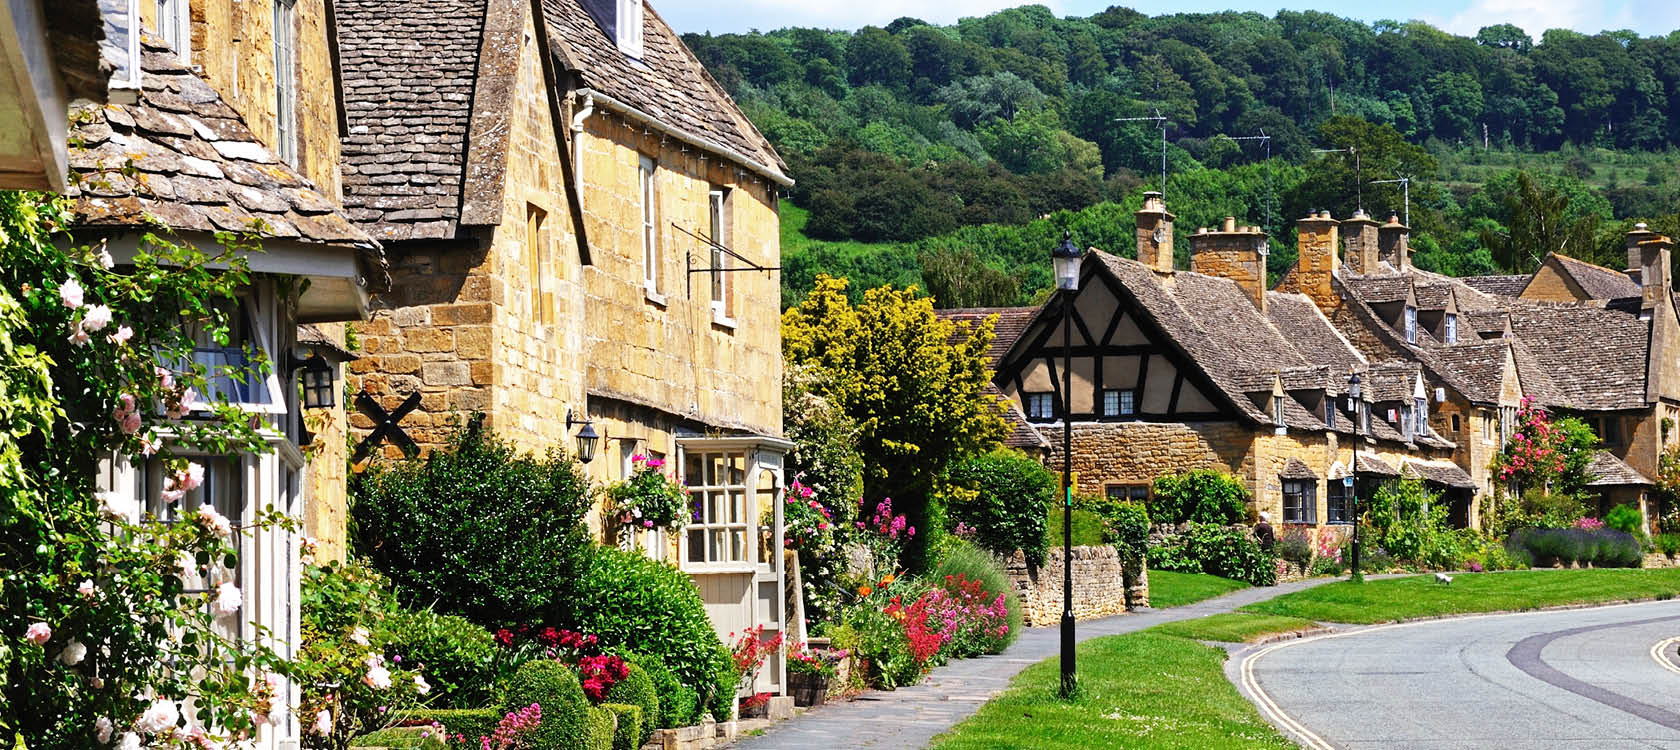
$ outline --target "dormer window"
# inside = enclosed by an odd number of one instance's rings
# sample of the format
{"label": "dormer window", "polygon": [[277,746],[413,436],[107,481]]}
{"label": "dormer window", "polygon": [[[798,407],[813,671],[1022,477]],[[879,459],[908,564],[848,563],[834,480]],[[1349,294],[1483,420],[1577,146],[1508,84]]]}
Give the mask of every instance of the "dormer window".
{"label": "dormer window", "polygon": [[1413,424],[1413,435],[1427,434],[1427,403],[1426,398],[1415,398],[1412,410]]}
{"label": "dormer window", "polygon": [[1447,313],[1444,318],[1443,337],[1445,342],[1449,344],[1454,344],[1457,340],[1457,315],[1454,313]]}
{"label": "dormer window", "polygon": [[1283,432],[1287,429],[1284,417],[1284,396],[1274,396],[1273,401],[1273,418],[1278,432]]}
{"label": "dormer window", "polygon": [[1415,307],[1407,306],[1404,310],[1404,332],[1407,343],[1412,344],[1417,344],[1417,311]]}
{"label": "dormer window", "polygon": [[1324,402],[1324,419],[1327,429],[1332,430],[1336,430],[1336,419],[1335,398],[1326,398]]}
{"label": "dormer window", "polygon": [[630,57],[640,59],[644,56],[643,33],[643,0],[617,0],[616,44],[620,51]]}

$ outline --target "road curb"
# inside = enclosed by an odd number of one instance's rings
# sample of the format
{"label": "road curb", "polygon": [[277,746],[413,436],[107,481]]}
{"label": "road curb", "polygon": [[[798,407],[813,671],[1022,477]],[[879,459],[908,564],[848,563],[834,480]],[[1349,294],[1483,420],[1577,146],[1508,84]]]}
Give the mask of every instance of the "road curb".
{"label": "road curb", "polygon": [[1255,647],[1285,641],[1306,638],[1333,632],[1337,629],[1330,626],[1321,625],[1316,627],[1308,628],[1280,633],[1273,633],[1256,640],[1246,642],[1238,646],[1244,646]]}
{"label": "road curb", "polygon": [[1638,598],[1609,600],[1589,603],[1565,604],[1531,608],[1507,610],[1497,610],[1431,615],[1369,623],[1332,623],[1349,627],[1362,628],[1397,625],[1444,620],[1562,611],[1620,606],[1674,600],[1676,596],[1672,594]]}

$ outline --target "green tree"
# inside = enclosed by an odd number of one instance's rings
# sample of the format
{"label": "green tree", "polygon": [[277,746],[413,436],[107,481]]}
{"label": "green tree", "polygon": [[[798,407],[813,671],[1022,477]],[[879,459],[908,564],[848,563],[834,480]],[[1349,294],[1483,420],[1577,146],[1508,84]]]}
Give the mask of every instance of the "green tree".
{"label": "green tree", "polygon": [[[1481,242],[1504,268],[1516,273],[1526,273],[1535,269],[1548,253],[1554,252],[1590,260],[1595,247],[1595,234],[1603,215],[1597,211],[1576,206],[1569,194],[1555,182],[1549,184],[1537,180],[1526,172],[1518,172],[1511,191],[1503,195],[1499,209],[1505,220],[1503,230],[1489,228],[1482,231]],[[1608,204],[1599,196],[1607,214]]]}
{"label": "green tree", "polygon": [[922,277],[936,307],[947,309],[954,308],[995,307],[1012,305],[1019,302],[1021,286],[1019,276],[1010,274],[985,264],[971,248],[953,248],[949,249],[935,249],[921,255]]}
{"label": "green tree", "polygon": [[875,26],[866,26],[854,34],[847,47],[846,58],[850,82],[854,85],[876,84],[900,90],[908,84],[911,68],[911,59],[903,43],[885,30]]}
{"label": "green tree", "polygon": [[916,571],[928,565],[927,547],[944,520],[932,493],[935,480],[955,458],[995,447],[1006,431],[1000,401],[987,392],[991,372],[985,353],[994,335],[989,322],[968,329],[935,316],[931,300],[917,297],[914,290],[883,287],[866,291],[861,303],[854,306],[846,296],[847,281],[819,275],[814,289],[799,306],[788,310],[782,319],[783,351],[790,367],[810,367],[824,374],[818,393],[852,417],[860,428],[859,450],[864,460],[864,499],[872,508],[875,501],[889,496],[920,532],[905,550],[905,563]]}
{"label": "green tree", "polygon": [[1048,508],[1057,498],[1059,478],[1038,461],[1014,450],[998,450],[958,460],[947,472],[948,517],[953,529],[958,522],[972,528],[980,545],[1005,557],[1020,549],[1029,565],[1043,564],[1048,548],[1046,529]]}

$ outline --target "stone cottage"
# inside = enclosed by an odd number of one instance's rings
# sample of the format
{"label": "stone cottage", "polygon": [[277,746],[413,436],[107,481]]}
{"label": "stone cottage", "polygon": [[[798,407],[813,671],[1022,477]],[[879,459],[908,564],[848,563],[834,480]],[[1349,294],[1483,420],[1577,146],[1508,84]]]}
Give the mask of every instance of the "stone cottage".
{"label": "stone cottage", "polygon": [[[625,479],[636,455],[665,459],[690,489],[697,513],[682,534],[638,533],[632,544],[693,574],[720,634],[757,624],[778,632],[786,614],[779,495],[783,486],[780,381],[778,188],[792,184],[778,155],[652,8],[634,0],[344,0],[337,3],[348,125],[343,144],[345,202],[351,218],[385,245],[393,261],[393,290],[361,335],[364,357],[352,365],[351,386],[388,412],[417,399],[400,426],[423,450],[437,447],[472,413],[482,413],[491,429],[529,449],[574,448],[585,423],[601,438],[587,472],[598,485]],[[760,690],[781,689],[779,656],[761,679]],[[589,521],[606,542],[617,540],[609,520],[594,512]],[[356,414],[353,427],[363,437],[376,426],[370,414]]]}
{"label": "stone cottage", "polygon": [[[1618,272],[1553,253],[1528,277],[1453,278],[1421,270],[1410,263],[1406,228],[1393,218],[1381,226],[1361,214],[1335,224],[1345,242],[1346,258],[1336,259],[1334,234],[1328,245],[1302,246],[1300,263],[1279,282],[1278,289],[1306,292],[1342,335],[1367,356],[1415,362],[1424,374],[1424,391],[1436,405],[1431,414],[1432,428],[1455,443],[1454,462],[1472,477],[1475,490],[1483,498],[1492,498],[1499,483],[1488,466],[1516,426],[1517,411],[1525,397],[1559,415],[1579,417],[1595,428],[1604,445],[1590,468],[1600,495],[1600,513],[1622,502],[1637,504],[1650,520],[1661,511],[1646,502],[1661,453],[1676,444],[1671,424],[1678,404],[1674,343],[1680,331],[1669,275],[1672,242],[1641,227],[1627,236],[1628,271]],[[1479,501],[1462,508],[1454,498],[1453,519],[1471,526],[1479,525]],[[1311,273],[1308,268],[1335,268],[1334,274]]]}
{"label": "stone cottage", "polygon": [[[143,4],[143,27],[161,32],[137,39],[136,67],[125,75],[134,89],[83,109],[73,123],[69,163],[78,242],[105,241],[119,268],[145,248],[145,235],[165,223],[172,240],[220,253],[217,232],[251,232],[260,238],[263,251],[247,258],[253,278],[236,303],[228,342],[201,335],[192,362],[210,369],[208,397],[223,396],[259,417],[268,452],[191,455],[204,469],[203,485],[171,505],[160,500],[164,472],[160,462],[114,457],[100,469],[106,490],[133,494],[145,511],[167,520],[209,504],[239,526],[269,507],[305,520],[305,532],[276,529],[239,537],[240,563],[235,579],[245,595],[239,614],[223,621],[230,638],[266,638],[282,656],[291,655],[299,643],[299,555],[303,536],[311,530],[336,527],[342,539],[344,432],[328,437],[334,408],[306,415],[298,388],[299,360],[337,358],[341,352],[331,331],[338,322],[365,319],[373,295],[387,286],[388,275],[378,243],[344,216],[337,201],[338,118],[325,9],[319,0],[268,3],[228,0],[182,0]],[[261,729],[256,745],[263,748],[296,748],[301,737],[298,719]],[[259,350],[274,367],[264,376],[251,366],[247,347]],[[214,581],[187,581],[189,589],[207,589]]]}
{"label": "stone cottage", "polygon": [[[1453,445],[1431,429],[1421,370],[1412,362],[1371,360],[1337,332],[1308,295],[1265,289],[1264,232],[1227,219],[1223,227],[1192,234],[1191,271],[1173,269],[1172,218],[1158,194],[1150,193],[1137,216],[1139,261],[1092,249],[1084,262],[1078,292],[1060,294],[1041,307],[944,313],[953,319],[996,318],[993,381],[1018,416],[1009,444],[1039,451],[1052,468],[1061,468],[1061,431],[1071,428],[1078,491],[1146,500],[1155,477],[1189,469],[1215,468],[1238,476],[1253,494],[1255,510],[1269,512],[1275,523],[1316,528],[1350,522],[1348,478],[1353,477],[1354,441],[1359,441],[1358,475],[1363,493],[1379,480],[1408,473],[1449,488],[1467,487],[1470,478],[1449,461]],[[1321,241],[1326,221],[1306,221],[1301,224],[1302,243]],[[1064,322],[1071,342],[1071,373],[1062,373]],[[1359,400],[1350,397],[1348,376],[1355,371],[1365,378]],[[1072,391],[1064,398],[1063,377],[1068,377]]]}

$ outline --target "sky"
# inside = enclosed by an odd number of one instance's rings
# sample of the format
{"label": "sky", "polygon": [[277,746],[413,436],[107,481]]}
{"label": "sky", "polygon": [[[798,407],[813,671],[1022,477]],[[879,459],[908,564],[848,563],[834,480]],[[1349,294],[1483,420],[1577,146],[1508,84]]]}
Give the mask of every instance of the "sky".
{"label": "sky", "polygon": [[[1174,12],[1256,11],[1271,17],[1279,8],[1319,10],[1370,22],[1383,19],[1422,20],[1456,34],[1472,36],[1483,26],[1509,22],[1524,28],[1536,41],[1547,28],[1568,28],[1590,34],[1604,30],[1633,29],[1643,36],[1665,35],[1680,27],[1680,0],[1410,0],[1400,3],[1365,0],[1319,0],[1309,3],[1287,0],[1182,0],[1174,3],[1103,0],[1043,0],[1058,15],[1088,16],[1118,3],[1152,15]],[[818,0],[737,0],[724,4],[702,0],[650,0],[659,13],[679,32],[742,32],[754,29],[767,31],[788,26],[813,26],[851,30],[867,25],[884,25],[897,17],[910,16],[941,24],[953,23],[958,17],[981,15],[1022,4],[1022,0],[970,0],[955,3],[941,0],[849,0],[841,3]]]}

